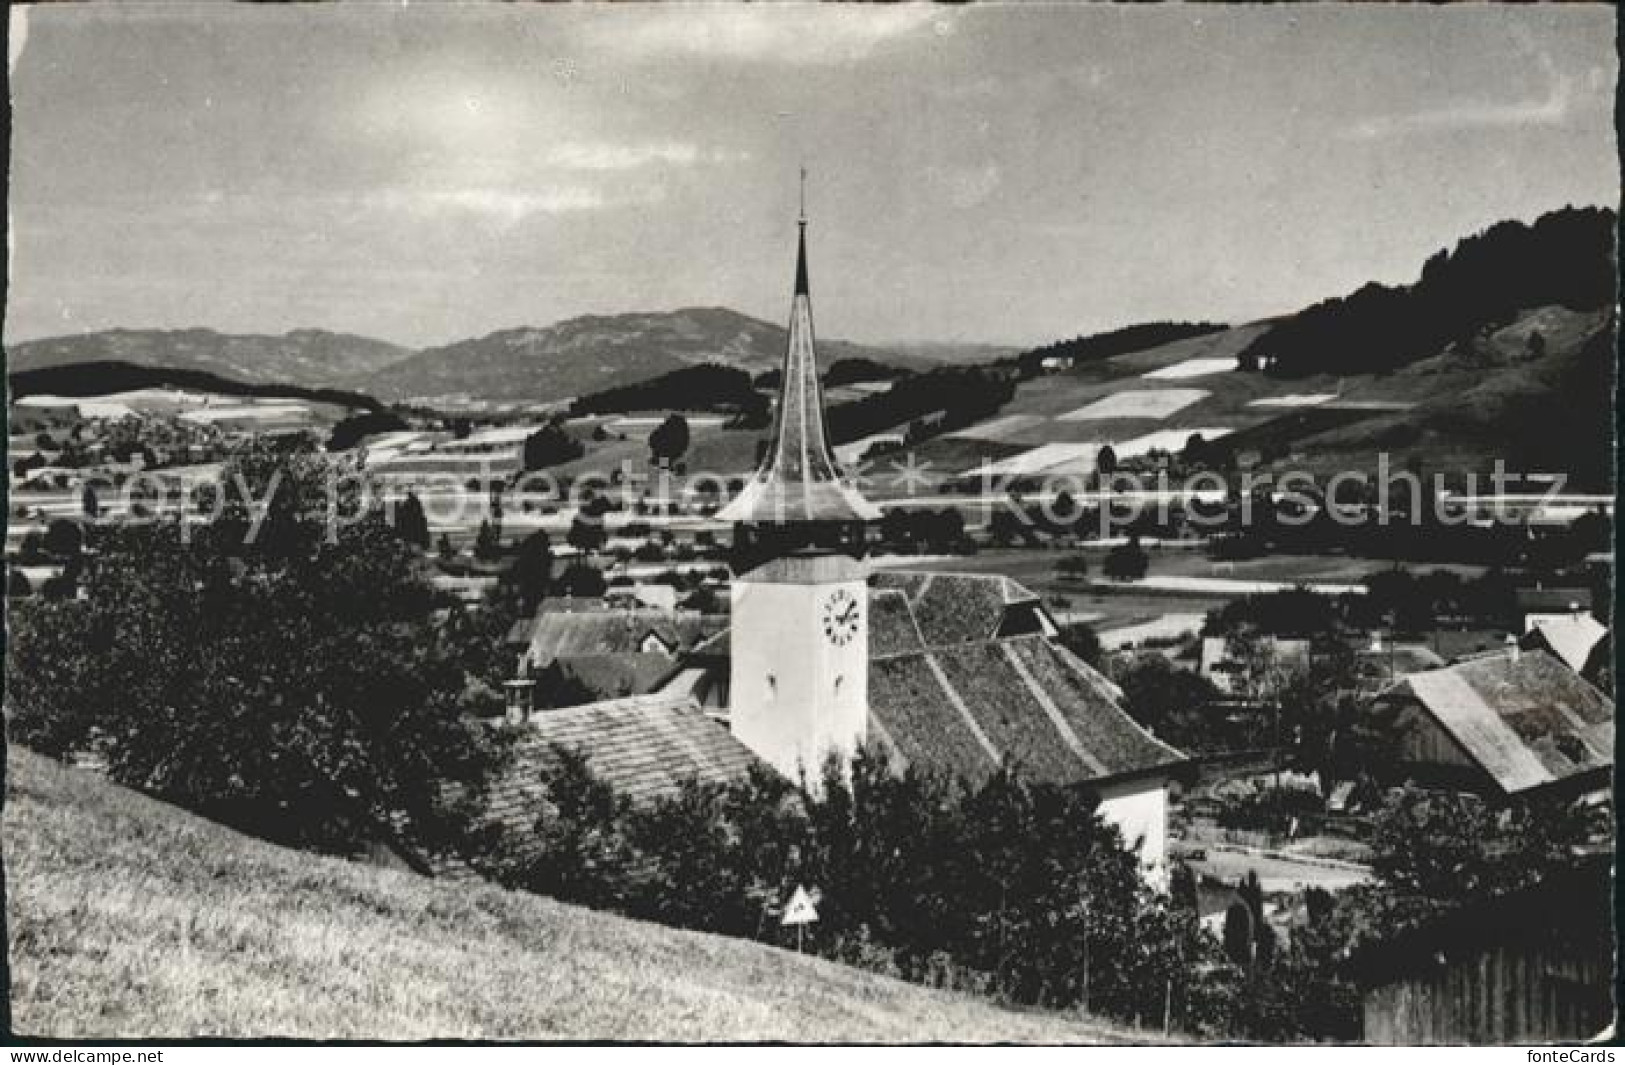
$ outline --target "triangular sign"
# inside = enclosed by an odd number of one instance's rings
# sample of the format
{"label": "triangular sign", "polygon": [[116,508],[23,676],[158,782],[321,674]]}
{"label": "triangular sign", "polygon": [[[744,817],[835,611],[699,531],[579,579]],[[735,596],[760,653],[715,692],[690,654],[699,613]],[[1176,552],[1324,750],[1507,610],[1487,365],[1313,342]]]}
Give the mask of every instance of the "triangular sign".
{"label": "triangular sign", "polygon": [[801,925],[816,922],[819,918],[813,901],[806,888],[799,885],[785,905],[780,924],[786,926]]}

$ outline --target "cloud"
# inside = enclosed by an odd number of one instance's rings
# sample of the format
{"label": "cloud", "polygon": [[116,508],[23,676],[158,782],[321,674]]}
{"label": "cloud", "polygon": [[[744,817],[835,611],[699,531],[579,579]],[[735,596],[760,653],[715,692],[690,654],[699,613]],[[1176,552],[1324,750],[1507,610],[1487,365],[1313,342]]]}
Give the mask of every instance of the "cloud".
{"label": "cloud", "polygon": [[702,152],[696,145],[684,143],[659,143],[564,142],[551,146],[542,153],[541,162],[548,166],[561,169],[595,171],[634,169],[653,164],[688,166],[709,160],[711,153]]}
{"label": "cloud", "polygon": [[1579,102],[1572,79],[1557,70],[1550,56],[1541,52],[1534,57],[1540,69],[1544,86],[1538,96],[1506,102],[1466,101],[1399,115],[1381,116],[1361,121],[1344,132],[1345,139],[1368,140],[1438,132],[1560,125],[1569,120]]}
{"label": "cloud", "polygon": [[864,59],[892,42],[932,34],[945,37],[955,32],[957,13],[929,3],[916,2],[887,5],[760,4],[751,6],[679,4],[657,9],[635,4],[624,10],[606,6],[592,23],[591,46],[637,58],[689,57],[710,59],[767,60],[790,65],[841,63]]}
{"label": "cloud", "polygon": [[468,215],[509,224],[515,223],[535,215],[560,215],[600,209],[609,205],[611,200],[599,190],[581,186],[560,186],[540,191],[518,191],[477,187],[412,189],[408,188],[387,188],[367,194],[362,200],[366,207],[421,217]]}

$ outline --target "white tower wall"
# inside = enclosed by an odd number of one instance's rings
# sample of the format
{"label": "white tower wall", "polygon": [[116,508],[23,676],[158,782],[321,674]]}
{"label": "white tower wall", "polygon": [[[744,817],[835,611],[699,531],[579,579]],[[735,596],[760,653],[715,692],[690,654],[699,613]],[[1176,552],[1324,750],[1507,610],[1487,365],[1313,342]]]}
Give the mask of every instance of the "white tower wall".
{"label": "white tower wall", "polygon": [[815,786],[829,753],[847,760],[866,739],[868,712],[868,664],[867,583],[862,565],[844,555],[823,555],[780,558],[732,581],[731,665],[729,718],[732,734],[771,766],[793,779],[805,777]]}

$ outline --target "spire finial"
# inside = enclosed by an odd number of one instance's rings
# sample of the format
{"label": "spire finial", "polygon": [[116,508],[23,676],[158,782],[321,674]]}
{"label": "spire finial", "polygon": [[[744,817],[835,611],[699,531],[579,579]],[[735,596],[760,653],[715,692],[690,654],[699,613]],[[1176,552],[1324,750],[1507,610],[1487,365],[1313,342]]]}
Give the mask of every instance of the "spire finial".
{"label": "spire finial", "polygon": [[800,170],[801,189],[800,194],[800,214],[798,220],[799,229],[795,289],[795,296],[809,295],[809,291],[805,245],[805,231],[807,223],[805,208],[805,192],[807,169],[803,165]]}

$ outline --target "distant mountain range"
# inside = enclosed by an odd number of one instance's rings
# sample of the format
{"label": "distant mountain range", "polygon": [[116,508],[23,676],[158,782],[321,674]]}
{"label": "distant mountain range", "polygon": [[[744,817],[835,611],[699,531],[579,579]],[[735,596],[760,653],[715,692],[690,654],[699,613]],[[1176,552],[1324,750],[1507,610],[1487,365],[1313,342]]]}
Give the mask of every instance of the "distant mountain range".
{"label": "distant mountain range", "polygon": [[[224,334],[205,329],[172,331],[118,329],[28,341],[8,347],[9,374],[78,364],[111,362],[207,372],[247,382],[354,390],[392,401],[454,395],[513,402],[552,402],[644,380],[686,366],[716,363],[756,373],[778,367],[786,340],[785,328],[723,308],[693,308],[669,312],[577,317],[545,327],[521,327],[418,351],[361,336],[302,329],[281,336]],[[826,366],[846,358],[865,358],[901,368],[918,369],[1009,350],[987,345],[940,343],[874,347],[837,340],[820,341],[820,355]]]}
{"label": "distant mountain range", "polygon": [[117,363],[171,369],[201,371],[248,383],[293,385],[303,387],[353,387],[374,373],[413,355],[410,349],[362,336],[311,329],[296,330],[283,335],[235,335],[201,328],[182,330],[145,330],[117,329],[34,340],[7,346],[7,374],[87,363]]}

